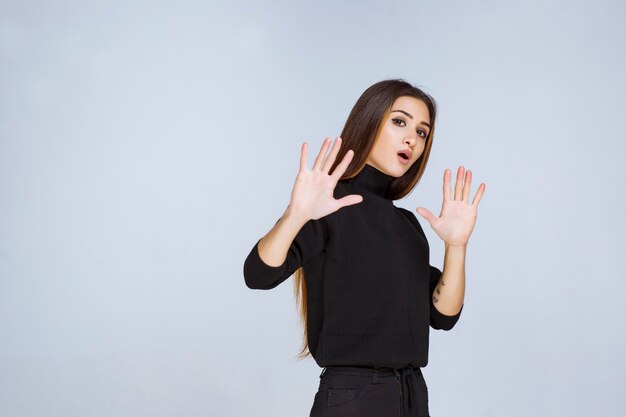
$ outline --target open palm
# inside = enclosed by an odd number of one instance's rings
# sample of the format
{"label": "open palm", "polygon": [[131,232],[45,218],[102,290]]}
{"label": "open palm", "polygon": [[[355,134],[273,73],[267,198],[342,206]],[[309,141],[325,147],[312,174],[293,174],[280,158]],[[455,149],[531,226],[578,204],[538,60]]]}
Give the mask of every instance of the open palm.
{"label": "open palm", "polygon": [[457,172],[457,177],[453,197],[451,197],[450,170],[448,169],[444,170],[443,193],[443,201],[441,213],[438,217],[434,216],[427,208],[419,207],[415,210],[427,220],[435,232],[446,244],[459,246],[466,245],[476,223],[478,206],[486,187],[485,183],[481,183],[475,196],[472,202],[469,203],[471,178],[471,171],[466,171],[464,183],[463,181],[464,173],[464,167],[460,166]]}
{"label": "open palm", "polygon": [[337,183],[347,168],[354,154],[353,150],[348,150],[340,164],[339,163],[330,176],[329,171],[333,164],[339,151],[341,143],[341,138],[337,137],[330,153],[326,158],[326,153],[330,143],[330,138],[326,138],[311,170],[307,170],[307,142],[303,144],[301,150],[300,168],[293,187],[290,204],[291,210],[299,216],[307,220],[312,219],[318,219],[331,213],[345,206],[363,202],[362,196],[354,194],[338,199],[334,199],[334,190]]}

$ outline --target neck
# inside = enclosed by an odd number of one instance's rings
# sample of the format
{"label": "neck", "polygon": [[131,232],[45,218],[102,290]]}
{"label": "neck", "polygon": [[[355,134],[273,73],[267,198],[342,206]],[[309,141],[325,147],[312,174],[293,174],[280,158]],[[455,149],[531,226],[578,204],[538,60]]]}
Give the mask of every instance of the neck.
{"label": "neck", "polygon": [[360,172],[355,176],[350,179],[353,184],[358,187],[371,193],[387,199],[386,195],[389,185],[395,177],[389,175],[366,163]]}

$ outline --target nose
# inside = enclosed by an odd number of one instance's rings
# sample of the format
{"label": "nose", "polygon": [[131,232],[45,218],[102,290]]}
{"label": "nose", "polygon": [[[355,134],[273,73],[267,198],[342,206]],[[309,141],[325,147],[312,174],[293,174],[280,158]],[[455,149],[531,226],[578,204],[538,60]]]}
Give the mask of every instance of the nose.
{"label": "nose", "polygon": [[407,138],[406,136],[403,142],[403,143],[407,144],[410,148],[413,148],[416,142],[416,138],[411,136],[408,136]]}

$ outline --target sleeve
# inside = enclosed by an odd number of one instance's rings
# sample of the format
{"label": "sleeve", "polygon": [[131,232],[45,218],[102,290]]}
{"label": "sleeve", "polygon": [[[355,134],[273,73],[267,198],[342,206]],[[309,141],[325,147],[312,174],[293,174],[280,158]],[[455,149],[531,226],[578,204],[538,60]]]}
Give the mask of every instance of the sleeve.
{"label": "sleeve", "polygon": [[[434,329],[451,330],[459,319],[464,306],[463,305],[457,314],[452,316],[445,315],[436,309],[432,296],[433,292],[435,289],[442,274],[442,271],[435,267],[429,264],[429,278],[430,322],[430,326]],[[401,212],[405,215],[423,237],[427,239],[422,227],[414,213],[404,208],[399,208]]]}
{"label": "sleeve", "polygon": [[457,314],[452,316],[446,315],[437,310],[433,301],[432,295],[442,273],[439,269],[431,265],[430,268],[430,284],[429,289],[430,311],[430,324],[433,329],[451,330],[459,319],[464,306],[463,304]]}
{"label": "sleeve", "polygon": [[317,258],[325,249],[329,234],[328,231],[328,223],[326,217],[314,220],[309,220],[300,230],[294,239],[288,250],[287,257],[281,266],[271,266],[266,264],[260,257],[258,250],[258,244],[261,239],[258,240],[245,260],[243,268],[244,279],[248,288],[253,289],[271,289],[276,287],[288,278],[299,268],[306,265]]}

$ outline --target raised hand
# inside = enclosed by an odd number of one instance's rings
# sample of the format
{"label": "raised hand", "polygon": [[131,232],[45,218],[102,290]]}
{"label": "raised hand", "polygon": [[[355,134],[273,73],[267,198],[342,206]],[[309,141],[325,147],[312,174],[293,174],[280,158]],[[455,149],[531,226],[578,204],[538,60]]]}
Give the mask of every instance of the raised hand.
{"label": "raised hand", "polygon": [[471,178],[471,171],[468,170],[465,174],[465,180],[463,183],[464,171],[464,167],[460,166],[457,172],[457,176],[454,193],[454,196],[451,198],[450,178],[451,174],[449,169],[444,170],[443,199],[442,209],[439,217],[435,217],[430,211],[423,207],[419,207],[415,210],[430,223],[432,228],[441,239],[448,245],[466,245],[475,225],[478,205],[486,188],[485,184],[481,183],[471,204],[469,201]]}
{"label": "raised hand", "polygon": [[335,186],[347,168],[354,154],[353,150],[348,150],[343,159],[334,170],[332,175],[328,175],[341,146],[341,138],[337,137],[328,156],[326,154],[332,138],[326,138],[311,170],[307,170],[307,142],[303,143],[301,150],[300,168],[293,188],[289,207],[292,213],[305,220],[321,218],[345,206],[359,203],[363,201],[363,197],[356,194],[348,195],[336,200],[333,194]]}

